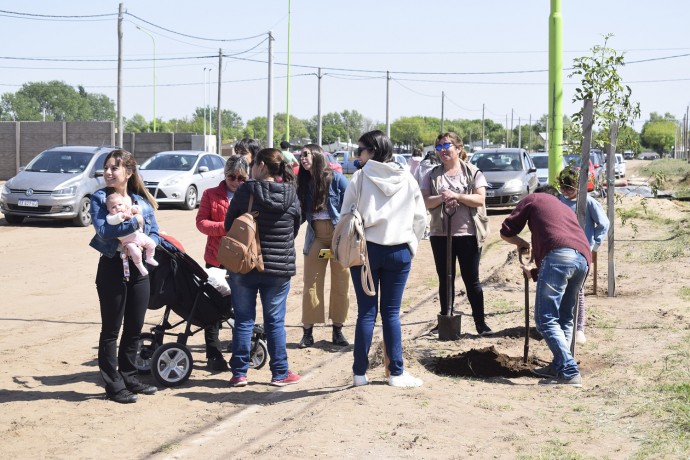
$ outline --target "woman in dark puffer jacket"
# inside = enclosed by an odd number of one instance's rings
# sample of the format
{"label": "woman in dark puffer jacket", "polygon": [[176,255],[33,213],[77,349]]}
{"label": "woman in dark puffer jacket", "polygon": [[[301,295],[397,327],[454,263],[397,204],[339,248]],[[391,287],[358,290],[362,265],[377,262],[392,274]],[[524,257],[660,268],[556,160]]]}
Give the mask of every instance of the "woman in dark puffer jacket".
{"label": "woman in dark puffer jacket", "polygon": [[250,355],[251,335],[255,320],[257,293],[260,294],[272,376],[271,385],[282,386],[297,383],[301,377],[288,369],[285,327],[286,300],[290,287],[290,278],[296,274],[296,258],[294,241],[301,223],[300,206],[296,191],[293,172],[286,164],[279,150],[268,148],[260,151],[250,165],[252,178],[238,188],[230,204],[225,221],[225,230],[229,230],[234,220],[248,210],[250,196],[253,196],[252,211],[258,211],[257,223],[264,266],[264,272],[253,270],[246,274],[231,273],[230,282],[235,312],[235,324],[233,332],[231,367],[233,374],[229,384],[234,387],[246,386]]}

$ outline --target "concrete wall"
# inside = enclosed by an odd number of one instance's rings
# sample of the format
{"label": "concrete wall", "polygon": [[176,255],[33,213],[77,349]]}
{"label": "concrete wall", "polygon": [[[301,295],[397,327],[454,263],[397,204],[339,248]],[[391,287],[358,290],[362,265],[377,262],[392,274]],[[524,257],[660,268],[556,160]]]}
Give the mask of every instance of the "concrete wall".
{"label": "concrete wall", "polygon": [[[24,166],[40,152],[51,147],[61,145],[115,145],[115,128],[113,122],[0,122],[0,180],[6,180],[16,175],[20,166]],[[139,164],[157,152],[168,150],[191,150],[193,133],[123,133],[123,148],[132,152]]]}

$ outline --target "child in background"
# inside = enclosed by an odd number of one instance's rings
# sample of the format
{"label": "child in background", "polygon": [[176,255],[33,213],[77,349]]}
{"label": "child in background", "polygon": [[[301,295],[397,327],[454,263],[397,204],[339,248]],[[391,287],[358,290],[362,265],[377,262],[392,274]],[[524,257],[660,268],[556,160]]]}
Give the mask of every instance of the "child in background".
{"label": "child in background", "polygon": [[[585,217],[585,234],[589,243],[592,253],[596,253],[606,237],[610,223],[600,203],[587,194]],[[558,199],[576,212],[577,205],[578,181],[579,172],[571,167],[566,167],[559,175],[558,180],[561,194]],[[581,289],[579,293],[578,309],[575,339],[578,345],[586,344],[586,338],[584,330],[586,310],[584,294],[584,289]]]}
{"label": "child in background", "polygon": [[[129,234],[118,238],[129,257],[131,257],[135,265],[143,276],[148,275],[148,271],[142,261],[142,248],[146,250],[146,263],[152,266],[158,266],[158,262],[154,259],[156,243],[139,229]],[[131,199],[113,191],[106,199],[106,204],[109,214],[106,218],[107,223],[111,225],[118,225],[127,220],[130,220],[134,214],[140,213],[139,207],[131,205]]]}

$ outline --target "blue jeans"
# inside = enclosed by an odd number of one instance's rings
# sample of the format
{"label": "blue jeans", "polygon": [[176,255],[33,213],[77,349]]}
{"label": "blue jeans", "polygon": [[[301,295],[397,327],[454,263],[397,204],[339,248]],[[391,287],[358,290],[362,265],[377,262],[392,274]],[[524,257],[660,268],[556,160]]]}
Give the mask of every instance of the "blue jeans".
{"label": "blue jeans", "polygon": [[579,374],[578,366],[570,351],[570,345],[573,333],[573,312],[578,302],[578,294],[584,283],[588,269],[587,262],[584,256],[573,249],[567,248],[560,248],[550,251],[542,260],[539,271],[535,308],[535,321],[537,330],[541,333],[554,357],[552,365],[558,372],[561,377],[568,379]]}
{"label": "blue jeans", "polygon": [[256,317],[256,308],[257,292],[260,296],[263,309],[264,329],[266,334],[272,379],[282,379],[288,376],[288,362],[286,346],[285,318],[286,310],[286,301],[290,286],[290,277],[282,277],[265,275],[254,270],[247,274],[230,273],[230,285],[232,293],[235,318],[233,332],[231,365],[233,376],[246,376],[250,363],[251,336]]}
{"label": "blue jeans", "polygon": [[351,267],[351,275],[357,299],[358,309],[358,314],[355,331],[353,371],[355,375],[365,375],[369,365],[369,354],[377,312],[380,308],[384,340],[387,354],[390,360],[389,369],[392,376],[402,375],[403,369],[403,362],[401,338],[400,309],[404,290],[411,266],[411,256],[409,248],[406,244],[391,246],[385,246],[374,243],[368,242],[367,246],[369,262],[376,291],[376,296],[369,296],[364,293],[361,282],[361,266]]}

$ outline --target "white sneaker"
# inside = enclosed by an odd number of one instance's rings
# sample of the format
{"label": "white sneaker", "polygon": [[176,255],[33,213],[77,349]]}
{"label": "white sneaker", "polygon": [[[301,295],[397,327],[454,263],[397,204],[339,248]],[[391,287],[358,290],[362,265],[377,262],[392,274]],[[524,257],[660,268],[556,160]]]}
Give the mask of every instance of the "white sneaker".
{"label": "white sneaker", "polygon": [[368,384],[368,378],[366,374],[361,376],[359,375],[353,374],[353,386],[357,387],[359,386],[363,386]]}
{"label": "white sneaker", "polygon": [[390,376],[388,382],[390,386],[408,388],[414,387],[418,387],[422,386],[423,382],[422,380],[413,376],[406,371],[402,371],[404,372],[398,376]]}
{"label": "white sneaker", "polygon": [[584,331],[578,330],[576,333],[575,340],[577,345],[582,345],[586,343],[586,337]]}

